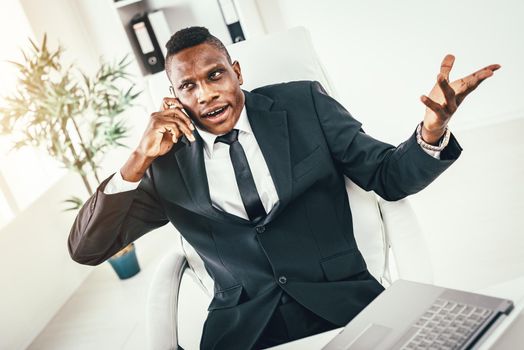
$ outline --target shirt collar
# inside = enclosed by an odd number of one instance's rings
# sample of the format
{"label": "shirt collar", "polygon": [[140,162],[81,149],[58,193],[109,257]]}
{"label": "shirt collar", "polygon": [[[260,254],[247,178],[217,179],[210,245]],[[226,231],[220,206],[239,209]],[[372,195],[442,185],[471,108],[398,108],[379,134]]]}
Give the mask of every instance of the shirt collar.
{"label": "shirt collar", "polygon": [[[212,157],[215,143],[215,138],[224,134],[217,135],[204,130],[199,127],[195,124],[195,126],[197,129],[204,142],[204,149],[208,157]],[[239,130],[239,134],[243,132],[250,133],[252,134],[252,130],[247,115],[245,104],[244,105],[239,118],[233,128]]]}

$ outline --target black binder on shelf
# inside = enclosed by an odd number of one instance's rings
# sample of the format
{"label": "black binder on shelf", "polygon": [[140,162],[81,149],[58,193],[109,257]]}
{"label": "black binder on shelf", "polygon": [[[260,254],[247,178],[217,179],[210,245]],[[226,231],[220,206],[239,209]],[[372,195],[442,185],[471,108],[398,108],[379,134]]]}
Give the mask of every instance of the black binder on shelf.
{"label": "black binder on shelf", "polygon": [[245,36],[242,27],[240,23],[239,17],[233,0],[217,0],[225,23],[226,24],[232,40],[234,43],[245,40]]}
{"label": "black binder on shelf", "polygon": [[133,17],[130,22],[131,31],[135,40],[134,40],[140,54],[144,67],[149,73],[153,74],[164,70],[164,64],[165,62],[163,52],[160,45],[150,20],[148,13],[140,13]]}

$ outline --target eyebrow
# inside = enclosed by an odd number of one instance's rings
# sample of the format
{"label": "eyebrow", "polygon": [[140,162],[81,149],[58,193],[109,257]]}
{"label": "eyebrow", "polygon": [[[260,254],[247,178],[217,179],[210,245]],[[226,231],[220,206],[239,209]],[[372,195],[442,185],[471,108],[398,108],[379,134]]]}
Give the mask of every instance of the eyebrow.
{"label": "eyebrow", "polygon": [[[213,64],[208,70],[207,68],[207,74],[219,68],[225,68],[223,64],[219,63],[215,63],[217,64]],[[179,82],[178,87],[180,87],[184,84],[193,82],[193,79],[191,78],[185,78]]]}

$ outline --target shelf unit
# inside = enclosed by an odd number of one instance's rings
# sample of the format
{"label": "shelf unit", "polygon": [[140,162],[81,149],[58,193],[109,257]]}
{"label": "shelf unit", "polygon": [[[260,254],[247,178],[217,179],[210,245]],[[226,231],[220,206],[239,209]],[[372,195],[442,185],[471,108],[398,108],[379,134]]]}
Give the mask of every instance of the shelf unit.
{"label": "shelf unit", "polygon": [[139,2],[143,1],[141,0],[122,0],[120,1],[114,1],[113,4],[115,8],[122,8],[129,5]]}
{"label": "shelf unit", "polygon": [[127,39],[132,50],[136,61],[138,65],[143,76],[151,75],[147,69],[142,61],[140,49],[134,44],[135,40],[133,34],[132,28],[129,24],[131,20],[136,14],[153,11],[154,9],[150,8],[147,1],[141,0],[125,0],[114,2],[110,0],[120,19],[121,24],[125,31]]}
{"label": "shelf unit", "polygon": [[[125,29],[128,42],[131,47],[139,66],[143,77],[150,74],[142,62],[140,50],[134,43],[134,35],[129,24],[130,20],[138,13],[151,12],[158,10],[162,10],[166,19],[167,24],[171,33],[186,27],[197,25],[205,26],[226,45],[232,44],[232,40],[219,5],[219,0],[199,0],[195,1],[187,0],[122,0],[118,1],[110,0],[106,0],[118,15],[121,27]],[[252,36],[263,35],[266,31],[260,17],[257,2],[261,0],[232,0],[241,23],[245,38],[248,39]],[[159,43],[162,46],[166,43]],[[77,0],[80,1],[89,1],[87,0]]]}
{"label": "shelf unit", "polygon": [[[205,26],[226,45],[232,44],[232,40],[229,34],[227,26],[224,20],[217,0],[200,0],[196,1],[184,0],[106,0],[112,10],[116,13],[119,20],[119,26],[124,29],[125,35],[109,35],[107,40],[118,40],[127,39],[126,47],[133,52],[134,58],[142,76],[145,87],[154,102],[156,108],[156,102],[160,96],[169,96],[169,83],[165,71],[151,74],[142,61],[142,54],[140,49],[136,44],[133,31],[129,23],[136,14],[163,10],[171,34],[185,27],[196,25]],[[264,34],[264,30],[260,20],[256,4],[257,0],[235,0],[235,5],[247,39],[250,34],[255,35]],[[105,35],[102,30],[99,35]],[[166,43],[160,42],[161,47]],[[78,0],[87,2],[88,0]]]}

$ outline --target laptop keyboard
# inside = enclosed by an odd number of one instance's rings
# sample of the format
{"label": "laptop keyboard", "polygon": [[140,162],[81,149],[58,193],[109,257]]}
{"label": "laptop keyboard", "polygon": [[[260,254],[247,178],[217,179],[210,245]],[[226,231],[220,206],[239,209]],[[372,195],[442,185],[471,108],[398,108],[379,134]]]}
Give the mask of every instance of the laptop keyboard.
{"label": "laptop keyboard", "polygon": [[416,350],[420,349],[429,350],[448,350],[461,349],[470,337],[487,319],[492,314],[492,310],[449,300],[438,298],[420,318],[415,323],[412,327],[413,335],[401,348],[403,350]]}

